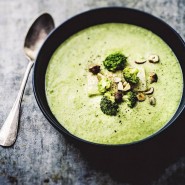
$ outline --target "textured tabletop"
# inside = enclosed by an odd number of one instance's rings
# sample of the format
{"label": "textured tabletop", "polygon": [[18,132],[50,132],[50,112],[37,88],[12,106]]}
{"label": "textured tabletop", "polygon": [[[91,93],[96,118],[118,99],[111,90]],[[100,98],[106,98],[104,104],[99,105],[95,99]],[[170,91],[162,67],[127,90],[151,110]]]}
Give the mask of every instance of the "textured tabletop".
{"label": "textured tabletop", "polygon": [[[18,184],[35,185],[39,184],[86,185],[129,185],[133,184],[162,185],[185,185],[185,132],[183,138],[183,124],[176,128],[171,128],[171,132],[181,130],[181,133],[168,135],[166,141],[161,143],[160,147],[155,144],[153,148],[143,148],[143,154],[140,150],[137,157],[133,157],[131,151],[130,155],[126,155],[123,150],[111,151],[107,149],[103,152],[96,148],[89,148],[70,141],[51,126],[41,112],[36,102],[32,88],[32,74],[30,74],[23,98],[20,119],[18,137],[16,142],[12,147],[6,148],[0,147],[0,185]],[[3,124],[15,100],[27,63],[23,50],[23,46],[24,38],[28,28],[34,19],[43,12],[49,12],[54,18],[56,26],[64,21],[80,12],[99,7],[117,6],[135,8],[152,14],[160,18],[165,21],[170,25],[185,39],[185,0],[84,0],[0,0],[0,127]],[[182,124],[183,122],[183,116],[180,117]]]}

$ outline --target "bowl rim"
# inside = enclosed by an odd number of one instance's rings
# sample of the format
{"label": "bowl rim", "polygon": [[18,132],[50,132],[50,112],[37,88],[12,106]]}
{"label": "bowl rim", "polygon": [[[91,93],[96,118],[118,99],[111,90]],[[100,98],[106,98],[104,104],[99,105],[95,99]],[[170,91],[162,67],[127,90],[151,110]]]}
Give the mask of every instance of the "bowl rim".
{"label": "bowl rim", "polygon": [[[32,78],[32,83],[34,95],[37,103],[41,111],[44,115],[50,124],[55,128],[61,133],[67,136],[68,136],[76,141],[79,141],[88,144],[97,146],[110,147],[123,147],[132,146],[144,143],[147,141],[149,141],[154,138],[173,124],[182,112],[185,106],[185,100],[184,103],[182,102],[184,93],[184,82],[183,85],[183,90],[181,100],[178,107],[176,111],[169,121],[159,130],[152,134],[140,140],[134,141],[134,142],[119,144],[112,144],[98,143],[86,140],[74,135],[71,133],[66,129],[57,121],[55,117],[51,112],[51,110],[49,114],[48,112],[40,99],[39,95],[37,94],[36,83],[35,75],[39,56],[42,51],[43,47],[47,44],[48,39],[50,39],[54,33],[58,30],[65,24],[66,24],[80,16],[85,16],[85,15],[93,12],[110,10],[117,10],[133,12],[140,14],[143,14],[143,16],[149,17],[154,20],[161,24],[163,24],[167,29],[171,30],[177,39],[183,44],[183,45],[185,49],[185,42],[177,32],[177,31],[164,21],[157,17],[153,15],[143,11],[137,9],[124,7],[103,7],[99,8],[96,8],[85,11],[77,14],[66,20],[60,24],[53,30],[50,33],[44,42],[37,55],[36,62],[35,60]],[[183,83],[184,81],[184,76],[183,78]],[[151,31],[153,30],[147,29]],[[96,25],[98,24],[93,24]],[[63,43],[62,41],[61,44]],[[169,45],[168,46],[171,48]],[[177,58],[176,54],[175,55]],[[183,74],[183,69],[182,72]]]}

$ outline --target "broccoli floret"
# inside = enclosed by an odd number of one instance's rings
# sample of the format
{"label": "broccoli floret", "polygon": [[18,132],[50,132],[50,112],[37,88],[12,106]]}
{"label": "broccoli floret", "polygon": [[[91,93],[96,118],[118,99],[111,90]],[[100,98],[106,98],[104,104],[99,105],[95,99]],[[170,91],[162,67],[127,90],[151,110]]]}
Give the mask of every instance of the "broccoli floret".
{"label": "broccoli floret", "polygon": [[135,105],[137,101],[136,93],[135,93],[131,91],[130,91],[125,95],[124,94],[123,99],[127,104],[130,108],[133,108]]}
{"label": "broccoli floret", "polygon": [[115,102],[113,102],[110,100],[105,96],[103,96],[100,102],[100,107],[103,113],[107,115],[114,116],[117,114],[118,110],[118,104]]}
{"label": "broccoli floret", "polygon": [[139,77],[137,75],[139,71],[138,69],[134,68],[126,67],[123,71],[123,75],[126,81],[131,83],[136,84],[139,82]]}
{"label": "broccoli floret", "polygon": [[103,77],[98,83],[98,88],[99,92],[104,93],[109,89],[110,89],[111,85],[111,81],[105,77]]}
{"label": "broccoli floret", "polygon": [[106,58],[103,62],[104,65],[107,70],[111,71],[115,72],[114,71],[123,69],[124,67],[124,65],[126,61],[126,57],[122,54],[118,52],[111,54],[108,56]]}

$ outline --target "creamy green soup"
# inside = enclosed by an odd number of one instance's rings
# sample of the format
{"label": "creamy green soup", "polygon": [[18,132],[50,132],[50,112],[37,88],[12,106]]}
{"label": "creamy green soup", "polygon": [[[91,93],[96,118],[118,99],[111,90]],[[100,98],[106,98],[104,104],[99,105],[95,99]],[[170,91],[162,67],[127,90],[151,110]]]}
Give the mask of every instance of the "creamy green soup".
{"label": "creamy green soup", "polygon": [[[106,144],[122,144],[134,142],[145,138],[160,130],[172,117],[176,111],[181,100],[183,85],[183,81],[182,72],[178,61],[173,52],[164,41],[152,32],[140,27],[127,24],[109,23],[91,27],[81,31],[72,36],[59,46],[52,56],[48,66],[45,79],[47,100],[50,108],[52,112],[61,125],[67,129],[72,134],[85,140],[97,143]],[[156,105],[151,107],[148,96],[144,102],[138,102],[134,108],[130,108],[123,102],[119,107],[119,113],[115,116],[110,116],[103,113],[100,108],[100,102],[102,95],[88,96],[88,77],[89,73],[88,66],[92,64],[98,64],[104,70],[102,62],[106,56],[115,51],[122,52],[127,58],[127,64],[132,65],[137,60],[143,60],[151,54],[156,54],[160,57],[160,61],[155,64],[148,62],[142,64],[138,64],[138,68],[144,68],[147,88],[153,87],[154,91],[153,95],[156,100]],[[147,79],[150,72],[155,72],[158,76],[158,82],[150,84]]]}

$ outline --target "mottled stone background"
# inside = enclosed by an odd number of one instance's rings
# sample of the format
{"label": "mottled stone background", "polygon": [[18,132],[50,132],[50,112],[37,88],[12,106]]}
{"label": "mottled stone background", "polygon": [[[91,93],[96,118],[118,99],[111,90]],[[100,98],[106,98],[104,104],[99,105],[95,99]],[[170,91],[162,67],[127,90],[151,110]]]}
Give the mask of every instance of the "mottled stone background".
{"label": "mottled stone background", "polygon": [[[96,148],[91,150],[84,147],[80,147],[72,142],[61,134],[50,125],[41,112],[35,100],[32,89],[31,76],[30,76],[25,91],[22,104],[19,133],[15,145],[9,148],[0,147],[0,185],[13,184],[27,184],[32,185],[37,184],[88,185],[121,185],[141,184],[156,185],[185,185],[185,145],[183,135],[183,126],[181,126],[182,133],[177,133],[177,137],[172,134],[169,138],[169,143],[164,143],[164,147],[159,148],[155,148],[153,157],[147,158],[147,149],[140,158],[133,158],[137,160],[135,162],[131,156],[126,159],[119,153],[111,155],[109,149],[102,155]],[[170,24],[185,39],[185,0],[86,0],[0,0],[0,126],[3,124],[9,112],[16,97],[27,63],[23,51],[23,45],[25,34],[33,19],[43,12],[48,12],[52,14],[57,25],[74,15],[83,11],[98,7],[111,6],[121,6],[135,8],[148,12],[160,18]],[[155,158],[155,152],[161,153],[161,157]],[[163,151],[166,145],[170,146]],[[183,116],[180,121],[183,123]]]}

